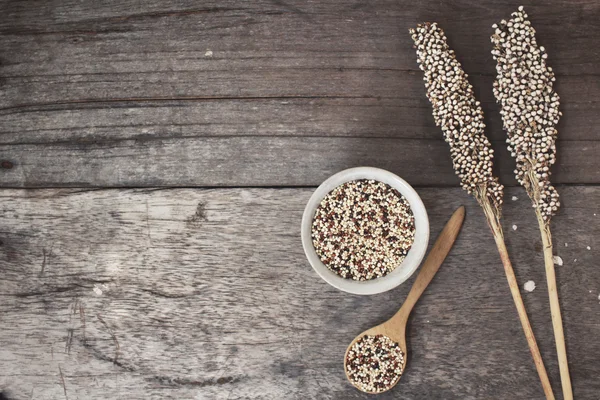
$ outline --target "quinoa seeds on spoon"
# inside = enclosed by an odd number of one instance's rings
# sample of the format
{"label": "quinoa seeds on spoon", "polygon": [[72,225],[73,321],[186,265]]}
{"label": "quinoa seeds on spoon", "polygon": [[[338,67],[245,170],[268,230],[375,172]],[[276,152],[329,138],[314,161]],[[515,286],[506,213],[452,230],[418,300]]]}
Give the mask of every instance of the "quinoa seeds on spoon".
{"label": "quinoa seeds on spoon", "polygon": [[344,278],[362,281],[383,277],[400,265],[408,253],[414,241],[415,230],[414,215],[407,200],[395,189],[382,182],[364,179],[347,182],[332,190],[322,201],[316,210],[312,225],[312,238],[315,251],[325,265],[332,271]]}
{"label": "quinoa seeds on spoon", "polygon": [[349,378],[356,387],[365,392],[372,393],[379,393],[387,390],[396,383],[403,373],[404,361],[404,355],[399,345],[387,336],[381,335],[365,335],[355,342],[347,353],[346,358],[345,367]]}

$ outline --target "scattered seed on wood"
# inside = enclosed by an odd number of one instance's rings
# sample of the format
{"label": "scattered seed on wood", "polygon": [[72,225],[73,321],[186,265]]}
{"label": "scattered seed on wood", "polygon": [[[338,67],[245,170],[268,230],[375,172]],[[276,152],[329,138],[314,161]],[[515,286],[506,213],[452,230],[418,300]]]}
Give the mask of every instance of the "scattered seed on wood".
{"label": "scattered seed on wood", "polygon": [[13,164],[12,162],[5,160],[4,160],[0,162],[1,167],[4,169],[12,169],[14,165]]}
{"label": "scattered seed on wood", "polygon": [[399,345],[387,336],[381,335],[365,335],[355,342],[348,352],[345,365],[348,376],[353,384],[358,388],[363,391],[371,393],[379,393],[385,391],[395,384],[402,374],[404,365],[404,355]]}
{"label": "scattered seed on wood", "polygon": [[535,282],[531,280],[529,281],[528,281],[524,284],[524,288],[527,292],[531,292],[535,290],[536,286]]}
{"label": "scattered seed on wood", "polygon": [[563,259],[559,256],[553,256],[554,265],[555,264],[561,266],[563,265]]}
{"label": "scattered seed on wood", "polygon": [[415,230],[414,215],[407,200],[396,190],[387,184],[373,180],[356,180],[340,185],[324,197],[316,211],[312,225],[312,238],[315,251],[325,265],[332,271],[344,278],[363,281],[382,277],[391,272],[403,262],[414,241]]}
{"label": "scattered seed on wood", "polygon": [[517,201],[518,199],[518,197],[516,196],[512,196],[512,201]]}
{"label": "scattered seed on wood", "polygon": [[516,231],[518,227],[516,226],[518,225],[512,225],[512,229]]}

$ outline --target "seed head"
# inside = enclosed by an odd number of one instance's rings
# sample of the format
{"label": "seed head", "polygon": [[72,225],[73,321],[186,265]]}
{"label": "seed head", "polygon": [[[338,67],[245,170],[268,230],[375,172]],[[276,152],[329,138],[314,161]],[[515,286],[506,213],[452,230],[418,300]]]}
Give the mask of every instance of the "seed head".
{"label": "seed head", "polygon": [[500,105],[504,128],[507,132],[508,150],[516,160],[515,175],[520,184],[526,188],[535,206],[547,223],[560,205],[557,192],[550,182],[550,167],[556,162],[556,148],[555,143],[558,132],[555,127],[562,115],[559,109],[559,97],[553,89],[554,73],[546,64],[547,55],[544,46],[538,46],[535,36],[535,30],[528,19],[523,7],[519,7],[518,11],[514,12],[511,19],[494,25],[495,31],[491,38],[493,45],[492,55],[497,62],[497,74],[493,90],[496,100]]}
{"label": "seed head", "polygon": [[484,196],[488,198],[499,216],[503,199],[503,187],[492,173],[493,159],[493,150],[484,132],[483,112],[464,71],[455,56],[454,51],[449,48],[443,30],[435,23],[423,23],[410,31],[417,53],[417,62],[423,72],[427,95],[432,105],[435,123],[443,130],[445,140],[450,146],[454,169],[461,181],[461,187],[481,201]]}

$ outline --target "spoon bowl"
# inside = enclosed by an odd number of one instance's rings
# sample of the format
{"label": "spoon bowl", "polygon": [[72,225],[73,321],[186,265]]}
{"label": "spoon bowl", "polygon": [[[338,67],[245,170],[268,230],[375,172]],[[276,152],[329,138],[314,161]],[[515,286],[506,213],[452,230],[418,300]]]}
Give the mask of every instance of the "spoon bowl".
{"label": "spoon bowl", "polygon": [[[394,387],[398,382],[404,373],[406,368],[408,353],[406,342],[406,327],[410,313],[427,286],[431,281],[449,252],[459,232],[463,222],[465,214],[465,209],[462,205],[453,214],[438,237],[433,247],[423,265],[405,301],[399,311],[391,318],[385,322],[369,329],[361,333],[351,342],[346,351],[344,357],[344,370],[349,381],[358,389],[364,392],[373,394],[384,392]],[[354,383],[348,373],[347,363],[348,353],[354,344],[365,335],[383,335],[389,338],[398,344],[403,354],[402,374],[393,382],[382,391],[373,392],[365,390]]]}
{"label": "spoon bowl", "polygon": [[399,321],[393,324],[391,323],[394,318],[393,318],[381,324],[367,330],[358,335],[350,344],[346,350],[344,357],[344,370],[349,381],[360,390],[366,393],[373,394],[378,394],[383,392],[368,391],[355,385],[354,384],[348,375],[347,362],[348,353],[355,343],[364,336],[368,335],[370,336],[383,335],[389,338],[398,344],[404,356],[402,367],[402,374],[390,385],[386,387],[385,391],[389,390],[395,386],[400,380],[406,367],[408,354],[407,350],[405,330],[406,328],[406,322]]}

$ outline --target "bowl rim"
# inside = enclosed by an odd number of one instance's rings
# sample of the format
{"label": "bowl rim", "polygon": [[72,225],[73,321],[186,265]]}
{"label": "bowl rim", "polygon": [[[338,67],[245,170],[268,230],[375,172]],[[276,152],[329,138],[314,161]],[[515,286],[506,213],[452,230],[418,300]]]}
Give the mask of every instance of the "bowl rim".
{"label": "bowl rim", "polygon": [[[306,205],[302,218],[301,227],[301,238],[304,251],[309,262],[317,274],[330,285],[338,289],[352,294],[367,295],[382,293],[391,290],[406,281],[416,271],[425,255],[428,245],[430,232],[428,215],[422,200],[413,187],[400,177],[386,170],[373,167],[355,167],[338,172],[327,179],[314,191]],[[371,179],[385,183],[396,189],[407,199],[415,217],[415,240],[405,259],[395,270],[383,277],[365,281],[359,281],[343,278],[327,268],[321,261],[314,248],[312,241],[312,223],[315,211],[324,197],[336,187],[344,183],[358,179]]]}

